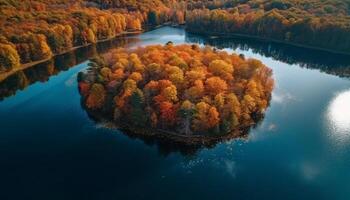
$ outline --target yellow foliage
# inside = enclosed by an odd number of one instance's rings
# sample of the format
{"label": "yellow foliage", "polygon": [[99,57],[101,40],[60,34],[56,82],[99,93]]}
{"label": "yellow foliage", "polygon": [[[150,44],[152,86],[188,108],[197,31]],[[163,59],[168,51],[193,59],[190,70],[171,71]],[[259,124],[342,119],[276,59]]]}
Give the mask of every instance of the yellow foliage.
{"label": "yellow foliage", "polygon": [[8,44],[4,44],[0,43],[0,71],[8,71],[19,67],[20,65],[20,59],[18,54],[16,50],[12,45]]}
{"label": "yellow foliage", "polygon": [[167,87],[162,91],[162,94],[167,100],[171,102],[171,101],[175,101],[174,102],[178,100],[177,95],[177,90],[176,86],[172,85]]}
{"label": "yellow foliage", "polygon": [[86,106],[91,109],[97,109],[102,108],[105,102],[106,94],[106,92],[103,85],[102,84],[94,83],[91,88],[88,96],[86,102]]}
{"label": "yellow foliage", "polygon": [[138,72],[134,72],[128,77],[131,79],[135,81],[136,82],[138,82],[142,80],[143,79],[142,75]]}
{"label": "yellow foliage", "polygon": [[[149,126],[170,129],[177,125],[182,133],[191,134],[217,133],[221,130],[229,132],[241,125],[250,125],[253,121],[252,116],[258,112],[263,113],[266,109],[273,85],[272,75],[271,71],[261,63],[254,61],[243,60],[235,54],[230,54],[213,49],[209,47],[201,48],[189,45],[175,45],[169,44],[164,46],[156,45],[138,48],[134,50],[117,49],[104,56],[109,70],[101,67],[99,75],[110,78],[109,83],[115,85],[122,85],[122,87],[113,87],[117,90],[110,94],[114,100],[119,113],[127,119],[131,116],[130,111],[134,109],[134,114],[147,117]],[[135,91],[142,93],[142,103],[137,103],[137,98],[130,98]],[[138,66],[144,66],[144,72]],[[231,77],[235,72],[235,80]],[[132,108],[136,104],[138,108]]]}

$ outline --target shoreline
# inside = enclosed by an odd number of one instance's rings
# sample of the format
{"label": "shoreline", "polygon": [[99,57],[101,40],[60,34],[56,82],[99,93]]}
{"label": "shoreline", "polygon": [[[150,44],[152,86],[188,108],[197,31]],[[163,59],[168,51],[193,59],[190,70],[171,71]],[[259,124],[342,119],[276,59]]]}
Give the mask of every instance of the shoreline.
{"label": "shoreline", "polygon": [[74,51],[78,49],[86,47],[99,43],[104,42],[115,39],[119,37],[140,34],[146,31],[142,30],[139,30],[141,31],[129,31],[123,32],[114,36],[114,37],[103,39],[96,41],[96,43],[91,43],[84,45],[76,46],[64,51],[53,55],[47,58],[31,62],[22,64],[21,63],[20,67],[14,69],[9,71],[0,73],[0,82],[4,81],[5,80],[12,75],[18,72],[26,69],[46,62],[51,60],[57,56],[63,55],[70,52]]}
{"label": "shoreline", "polygon": [[243,138],[244,134],[245,135],[243,131],[238,129],[233,131],[233,132],[228,134],[211,136],[207,135],[185,135],[179,134],[175,132],[170,131],[161,129],[157,129],[151,128],[152,129],[138,128],[132,127],[126,124],[122,125],[117,125],[111,122],[105,127],[111,128],[117,130],[121,130],[122,133],[129,136],[134,137],[141,139],[152,139],[161,143],[169,143],[175,144],[179,146],[196,147],[207,146],[211,146],[216,144],[222,142],[228,141],[232,139]]}
{"label": "shoreline", "polygon": [[244,138],[248,135],[246,129],[248,128],[239,127],[230,133],[222,135],[185,135],[177,133],[173,131],[161,129],[149,128],[137,128],[125,123],[116,123],[108,119],[101,114],[90,110],[86,110],[91,119],[98,123],[102,123],[102,127],[111,129],[115,131],[120,131],[124,135],[142,140],[152,140],[159,143],[170,143],[173,145],[181,147],[199,148],[200,147],[209,147],[214,145],[218,143],[228,141],[233,139]]}
{"label": "shoreline", "polygon": [[117,122],[113,121],[113,119],[109,118],[107,113],[103,111],[99,110],[91,110],[87,108],[83,102],[85,101],[83,96],[81,96],[81,102],[85,111],[90,119],[96,124],[100,124],[102,128],[110,129],[128,137],[138,139],[144,141],[152,141],[160,145],[165,144],[170,144],[175,147],[184,148],[192,148],[211,147],[219,143],[226,142],[235,139],[247,139],[249,132],[250,128],[257,124],[256,122],[251,122],[248,124],[241,124],[231,131],[230,133],[213,135],[207,134],[197,134],[185,135],[177,132],[173,130],[167,130],[159,128],[152,128],[151,126],[147,126],[143,128],[139,127],[135,127],[129,123]]}
{"label": "shoreline", "polygon": [[131,31],[125,31],[121,33],[114,36],[114,37],[98,40],[97,39],[96,43],[91,43],[83,45],[73,47],[67,50],[57,54],[53,54],[53,55],[47,58],[27,63],[22,64],[17,68],[10,71],[0,72],[0,82],[4,81],[5,80],[12,75],[20,71],[22,71],[28,68],[33,67],[39,64],[45,63],[45,62],[49,61],[57,56],[63,55],[70,52],[74,51],[78,49],[86,47],[103,42],[109,41],[115,39],[119,37],[135,35],[141,34],[150,31],[166,26],[178,27],[180,25],[172,25],[172,23],[168,22],[167,23],[161,24],[156,26],[146,25],[141,29],[143,30]]}
{"label": "shoreline", "polygon": [[266,43],[271,42],[282,44],[313,50],[321,51],[329,53],[345,55],[350,55],[350,52],[339,51],[335,50],[312,46],[299,44],[275,39],[261,37],[257,36],[242,34],[235,33],[229,34],[225,34],[214,32],[209,32],[199,33],[192,31],[188,30],[185,25],[174,25],[170,23],[165,23],[160,25],[154,26],[147,26],[143,29],[138,31],[126,31],[116,35],[116,36],[109,38],[99,40],[95,43],[91,43],[84,45],[76,46],[69,49],[60,53],[52,55],[51,57],[40,60],[22,64],[17,68],[10,71],[0,73],[0,82],[5,80],[12,75],[18,72],[37,65],[47,62],[56,57],[76,50],[82,48],[99,43],[104,42],[115,39],[119,37],[131,35],[135,35],[150,31],[166,26],[177,27],[184,28],[186,32],[196,35],[200,36],[209,37],[220,37],[226,39],[234,38],[237,39],[241,38],[250,39],[257,41]]}
{"label": "shoreline", "polygon": [[226,39],[234,38],[237,39],[241,38],[252,39],[257,41],[264,42],[266,43],[271,42],[288,45],[307,49],[314,50],[322,51],[335,54],[348,55],[350,55],[350,52],[335,50],[319,47],[312,46],[308,45],[304,45],[296,43],[288,42],[276,39],[268,38],[257,36],[242,34],[235,33],[229,34],[225,34],[214,32],[208,32],[200,33],[192,31],[186,29],[186,32],[196,35],[208,37],[220,37]]}

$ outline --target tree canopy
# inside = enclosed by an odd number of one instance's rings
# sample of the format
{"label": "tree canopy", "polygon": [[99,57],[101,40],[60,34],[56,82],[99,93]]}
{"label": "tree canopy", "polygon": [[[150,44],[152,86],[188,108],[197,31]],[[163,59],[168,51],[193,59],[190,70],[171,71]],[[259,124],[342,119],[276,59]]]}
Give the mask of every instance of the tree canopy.
{"label": "tree canopy", "polygon": [[112,51],[103,56],[98,62],[94,61],[87,73],[83,74],[79,82],[81,94],[87,110],[103,114],[116,123],[126,123],[138,127],[151,127],[158,129],[173,131],[179,134],[192,135],[213,135],[228,134],[240,128],[250,126],[258,117],[263,115],[268,106],[274,84],[272,77],[272,71],[258,60],[242,58],[238,55],[220,51],[208,46],[201,48],[196,45],[174,45],[169,42],[166,46],[156,45],[138,48],[133,50],[121,48]]}
{"label": "tree canopy", "polygon": [[[190,32],[212,34],[223,34],[227,35],[234,34],[243,34],[249,36],[256,36],[296,44],[304,45],[350,53],[350,1],[346,0],[327,0],[323,1],[317,0],[249,0],[238,1],[205,1],[201,2],[197,1],[190,5],[191,10],[186,13],[186,27]],[[202,7],[198,5],[207,5]]]}
{"label": "tree canopy", "polygon": [[[63,53],[72,49],[72,47],[82,46],[95,43],[101,40],[109,39],[128,31],[140,31],[146,24],[157,25],[170,21],[179,23],[184,21],[184,13],[180,10],[183,6],[177,6],[177,2],[169,2],[165,5],[162,1],[156,0],[129,1],[79,0],[34,0],[30,1],[14,0],[0,0],[0,42],[2,65],[0,70],[10,70],[22,64],[29,63],[35,61],[47,59],[53,55]],[[14,59],[14,54],[18,54],[20,59]]]}
{"label": "tree canopy", "polygon": [[155,26],[169,22],[177,24],[186,24],[187,30],[191,32],[210,34],[241,34],[272,39],[285,42],[345,52],[350,52],[350,0],[206,0],[202,1],[198,0],[99,0],[33,0],[29,1],[15,0],[0,0],[0,42],[1,62],[0,71],[7,71],[26,63],[47,59],[54,55],[60,54],[70,50],[74,47],[87,45],[103,40],[112,38],[127,31],[140,31],[145,26],[150,25]]}

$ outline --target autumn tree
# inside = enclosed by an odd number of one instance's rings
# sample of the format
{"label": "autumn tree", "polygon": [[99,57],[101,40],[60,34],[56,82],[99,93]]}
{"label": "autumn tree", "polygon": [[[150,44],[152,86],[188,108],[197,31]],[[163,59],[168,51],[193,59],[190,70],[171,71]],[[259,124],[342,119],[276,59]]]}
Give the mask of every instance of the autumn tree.
{"label": "autumn tree", "polygon": [[228,63],[223,60],[214,60],[209,64],[209,68],[208,68],[210,72],[211,72],[216,76],[220,76],[224,78],[224,79],[229,81],[233,79],[232,75],[234,71],[233,67],[232,65]]}
{"label": "autumn tree", "polygon": [[90,109],[98,109],[103,107],[105,100],[106,96],[106,92],[103,85],[102,84],[94,83],[91,88],[88,96],[86,100],[86,106]]}
{"label": "autumn tree", "polygon": [[193,129],[199,131],[206,131],[218,125],[220,120],[219,115],[216,108],[214,106],[210,106],[210,105],[204,102],[201,102],[196,104],[196,110],[193,121]]}
{"label": "autumn tree", "polygon": [[208,93],[214,95],[218,93],[222,93],[226,91],[228,87],[226,82],[219,77],[213,76],[215,77],[208,78],[205,83],[205,88]]}
{"label": "autumn tree", "polygon": [[20,65],[20,59],[18,54],[16,50],[13,45],[8,44],[4,44],[0,43],[0,71],[8,71],[19,67]]}
{"label": "autumn tree", "polygon": [[162,102],[161,102],[159,106],[160,114],[160,119],[163,124],[163,127],[171,126],[175,125],[176,119],[177,121],[176,116],[177,109],[176,107],[173,103],[166,101]]}

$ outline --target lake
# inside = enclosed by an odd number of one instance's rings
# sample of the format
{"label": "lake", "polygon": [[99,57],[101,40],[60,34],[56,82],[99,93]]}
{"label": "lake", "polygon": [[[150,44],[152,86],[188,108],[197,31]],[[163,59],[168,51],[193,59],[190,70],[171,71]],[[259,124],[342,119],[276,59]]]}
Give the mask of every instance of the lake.
{"label": "lake", "polygon": [[[263,41],[259,42],[247,39],[228,39],[210,38],[188,34],[181,28],[164,27],[135,36],[129,36],[102,43],[60,56],[51,61],[15,74],[0,84],[0,199],[104,199],[311,199],[350,199],[350,56],[340,55],[267,42]],[[81,106],[76,77],[78,72],[87,68],[88,59],[113,47],[122,46],[133,48],[139,45],[163,44],[171,40],[176,44],[187,43],[209,44],[224,50],[259,59],[273,70],[276,87],[273,92],[271,103],[262,122],[250,131],[247,138],[237,139],[217,144],[211,148],[203,148],[190,152],[157,143],[128,137],[117,130],[106,129],[102,123],[95,123]]]}

